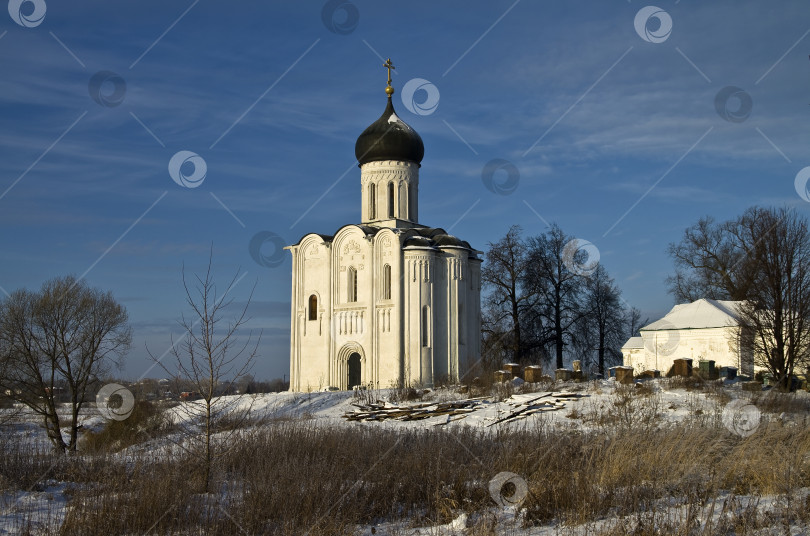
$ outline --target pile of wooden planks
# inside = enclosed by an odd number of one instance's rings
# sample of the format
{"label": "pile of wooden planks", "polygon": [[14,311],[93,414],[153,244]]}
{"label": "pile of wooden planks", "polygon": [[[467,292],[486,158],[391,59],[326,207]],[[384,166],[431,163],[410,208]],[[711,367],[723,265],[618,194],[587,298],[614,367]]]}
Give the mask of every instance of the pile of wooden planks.
{"label": "pile of wooden planks", "polygon": [[511,406],[517,408],[507,415],[494,421],[486,426],[491,426],[509,421],[523,419],[534,414],[553,411],[557,411],[566,407],[563,401],[575,400],[584,396],[578,393],[557,393],[549,392],[542,395],[532,397],[527,399],[525,395],[518,398],[512,397],[506,402]]}
{"label": "pile of wooden planks", "polygon": [[446,416],[451,417],[459,415],[465,415],[474,411],[477,405],[481,403],[483,399],[469,399],[465,400],[437,403],[425,403],[413,405],[401,406],[382,404],[369,404],[365,405],[353,404],[358,410],[346,413],[342,416],[350,421],[381,421],[389,419],[404,421],[420,420],[440,416]]}
{"label": "pile of wooden planks", "polygon": [[[382,402],[365,404],[353,404],[357,409],[342,416],[349,421],[383,421],[387,420],[412,421],[427,419],[435,417],[447,417],[436,426],[462,419],[468,415],[493,403],[488,397],[482,397],[456,401],[425,403],[409,405],[394,405]],[[506,415],[496,419],[487,426],[491,426],[508,421],[522,419],[538,413],[561,410],[566,407],[564,402],[576,400],[586,395],[570,392],[555,393],[549,392],[543,394],[515,395],[504,402],[513,409]]]}

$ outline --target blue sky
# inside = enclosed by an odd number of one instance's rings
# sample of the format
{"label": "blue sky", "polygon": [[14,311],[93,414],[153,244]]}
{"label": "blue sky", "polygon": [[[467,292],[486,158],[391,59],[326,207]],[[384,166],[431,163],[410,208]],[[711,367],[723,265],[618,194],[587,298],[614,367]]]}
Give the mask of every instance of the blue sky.
{"label": "blue sky", "polygon": [[[360,218],[359,172],[352,152],[357,137],[385,108],[383,58],[394,60],[397,113],[421,134],[426,148],[420,176],[420,223],[445,228],[483,250],[515,224],[536,235],[554,221],[572,236],[592,242],[629,303],[653,318],[672,307],[663,281],[673,268],[665,248],[703,215],[730,219],[752,204],[795,206],[805,216],[809,208],[794,186],[795,175],[809,164],[810,8],[805,1],[659,1],[655,10],[636,0],[381,2],[367,0],[227,3],[210,1],[68,2],[12,0],[0,21],[0,285],[5,293],[21,287],[37,288],[50,277],[72,273],[113,292],[129,311],[135,339],[123,375],[134,380],[149,370],[146,348],[163,355],[186,307],[179,273],[203,271],[213,242],[215,273],[223,288],[235,274],[240,279],[230,295],[243,304],[255,283],[250,326],[265,330],[254,375],[266,379],[288,373],[290,259],[276,244],[295,242],[307,232],[329,233]],[[208,169],[194,189],[176,183],[168,171],[171,158],[180,151],[195,153]],[[494,158],[511,162],[519,178],[500,169],[487,189],[481,173]],[[404,102],[403,87],[412,79],[425,79],[438,103],[433,109],[423,89]],[[715,103],[729,85],[737,96]],[[195,180],[192,162],[179,171]]]}

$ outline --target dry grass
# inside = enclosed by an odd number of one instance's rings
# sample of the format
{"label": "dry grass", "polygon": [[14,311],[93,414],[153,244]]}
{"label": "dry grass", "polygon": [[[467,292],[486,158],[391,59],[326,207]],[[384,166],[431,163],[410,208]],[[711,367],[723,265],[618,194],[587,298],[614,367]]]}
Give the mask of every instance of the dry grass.
{"label": "dry grass", "polygon": [[[798,491],[810,486],[810,429],[771,419],[747,439],[733,435],[713,419],[692,418],[671,427],[654,426],[661,399],[654,388],[618,387],[606,408],[584,410],[582,417],[606,420],[597,432],[559,431],[547,425],[524,431],[477,431],[466,428],[400,432],[371,425],[325,427],[312,421],[278,422],[248,429],[216,468],[212,495],[200,494],[199,462],[193,453],[139,455],[85,454],[69,460],[46,452],[32,453],[12,441],[0,441],[0,483],[7,489],[29,489],[44,472],[52,479],[74,483],[64,525],[51,527],[44,533],[88,535],[121,534],[353,534],[358,526],[400,520],[415,526],[445,524],[463,513],[469,514],[469,534],[501,534],[491,512],[494,506],[486,486],[495,474],[508,470],[526,479],[530,491],[524,503],[526,523],[571,527],[606,519],[615,520],[595,532],[605,534],[692,534],[710,505],[722,514],[714,525],[701,529],[704,534],[750,534],[764,526],[793,521],[808,522],[809,503]],[[736,498],[741,495],[782,497],[778,511],[764,512]],[[801,402],[767,402],[763,399],[754,402],[801,409]],[[662,506],[682,506],[678,514],[664,514]]]}
{"label": "dry grass", "polygon": [[761,409],[764,412],[778,415],[784,413],[790,414],[805,415],[810,414],[810,396],[803,392],[791,393],[782,392],[774,389],[762,392],[756,392],[751,394],[751,402]]}
{"label": "dry grass", "polygon": [[662,383],[666,389],[684,389],[688,391],[702,391],[706,386],[706,381],[699,376],[694,374],[688,377],[682,376],[668,376],[662,379]]}
{"label": "dry grass", "polygon": [[573,408],[569,418],[581,419],[584,423],[596,426],[601,433],[611,435],[614,429],[632,430],[638,434],[643,434],[649,428],[656,428],[660,423],[659,418],[663,410],[660,394],[649,382],[625,385],[617,384],[611,395],[608,399],[595,399],[587,401],[582,412]]}

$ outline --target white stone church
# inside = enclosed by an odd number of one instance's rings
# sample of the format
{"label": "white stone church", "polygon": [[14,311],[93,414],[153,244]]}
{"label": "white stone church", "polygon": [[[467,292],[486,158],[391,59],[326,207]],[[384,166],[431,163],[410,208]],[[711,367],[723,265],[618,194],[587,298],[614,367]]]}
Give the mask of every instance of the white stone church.
{"label": "white stone church", "polygon": [[358,138],[354,150],[360,169],[360,223],[344,225],[332,235],[309,233],[288,248],[292,255],[291,340],[290,390],[311,391],[329,388],[350,389],[358,385],[379,388],[402,386],[432,386],[436,381],[461,379],[480,358],[480,254],[466,242],[442,230],[418,223],[419,168],[424,155],[423,141],[417,132],[396,115],[393,105],[389,61],[385,64],[389,69],[386,109]]}

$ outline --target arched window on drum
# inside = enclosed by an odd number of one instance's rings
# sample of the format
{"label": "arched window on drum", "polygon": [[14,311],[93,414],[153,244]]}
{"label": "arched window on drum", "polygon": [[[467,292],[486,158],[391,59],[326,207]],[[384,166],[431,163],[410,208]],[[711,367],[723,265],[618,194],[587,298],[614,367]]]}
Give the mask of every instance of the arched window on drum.
{"label": "arched window on drum", "polygon": [[382,298],[386,300],[390,300],[392,295],[391,282],[391,267],[389,264],[385,264],[383,268],[383,294]]}
{"label": "arched window on drum", "polygon": [[313,294],[309,297],[308,308],[308,318],[310,321],[317,320],[317,315],[318,299],[317,295]]}

